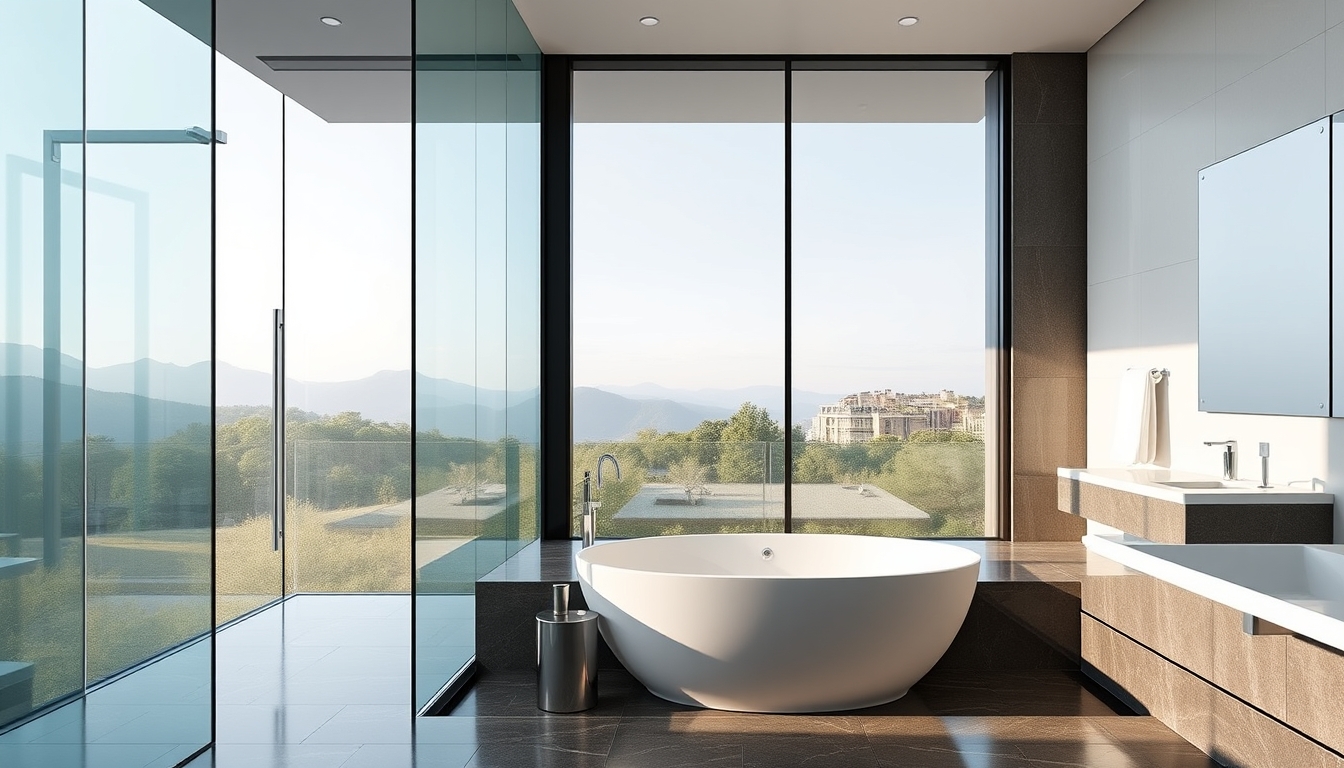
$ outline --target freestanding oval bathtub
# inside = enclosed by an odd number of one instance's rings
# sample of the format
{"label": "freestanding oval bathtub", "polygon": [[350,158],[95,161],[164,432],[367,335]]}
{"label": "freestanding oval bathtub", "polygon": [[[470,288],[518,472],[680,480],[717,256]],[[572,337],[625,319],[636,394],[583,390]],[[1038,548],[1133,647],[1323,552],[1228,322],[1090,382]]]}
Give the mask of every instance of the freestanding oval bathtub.
{"label": "freestanding oval bathtub", "polygon": [[809,534],[713,534],[657,537],[604,542],[577,552],[576,563],[582,591],[590,607],[600,613],[600,632],[624,666],[654,694],[677,703],[734,711],[779,713],[837,711],[883,704],[901,697],[942,657],[964,621],[976,584],[980,556],[967,549],[937,542],[849,535]]}

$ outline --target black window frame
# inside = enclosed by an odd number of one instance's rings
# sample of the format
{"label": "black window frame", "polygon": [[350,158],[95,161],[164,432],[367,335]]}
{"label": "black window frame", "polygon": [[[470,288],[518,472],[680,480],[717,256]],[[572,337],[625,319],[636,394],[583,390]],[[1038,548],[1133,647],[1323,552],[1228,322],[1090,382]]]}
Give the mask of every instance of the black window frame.
{"label": "black window frame", "polygon": [[[781,424],[791,424],[791,253],[792,249],[791,92],[793,70],[989,71],[986,83],[986,347],[995,371],[993,410],[985,414],[994,437],[986,441],[987,467],[994,469],[987,481],[986,506],[995,512],[998,523],[997,535],[978,538],[1005,540],[1011,533],[1011,378],[1009,349],[1010,329],[1010,220],[1011,96],[1010,55],[927,56],[851,56],[551,55],[542,56],[541,157],[541,301],[539,537],[546,540],[572,539],[573,363],[572,193],[573,73],[580,70],[695,71],[718,70],[780,70],[785,72],[784,243],[785,292],[784,411]],[[784,503],[784,531],[792,532],[792,444],[786,425]]]}

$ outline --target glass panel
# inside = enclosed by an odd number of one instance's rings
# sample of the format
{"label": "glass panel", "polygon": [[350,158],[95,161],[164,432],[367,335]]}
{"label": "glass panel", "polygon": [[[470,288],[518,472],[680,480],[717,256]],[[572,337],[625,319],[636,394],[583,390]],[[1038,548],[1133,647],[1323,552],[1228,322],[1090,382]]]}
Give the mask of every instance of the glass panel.
{"label": "glass panel", "polygon": [[[83,396],[82,174],[83,76],[82,3],[76,0],[34,3],[23,0],[0,0],[0,103],[6,104],[0,124],[0,158],[5,179],[0,188],[4,257],[3,275],[0,279],[0,401],[0,578],[0,727],[57,698],[81,690],[83,683],[83,551],[84,464],[82,448]],[[73,132],[73,143],[61,143],[58,163],[43,135],[48,131]]]}
{"label": "glass panel", "polygon": [[506,45],[509,53],[505,93],[507,204],[506,344],[507,348],[504,459],[506,499],[504,534],[507,558],[538,537],[540,410],[540,248],[541,196],[540,51],[514,5],[506,1]]}
{"label": "glass panel", "polygon": [[217,146],[216,199],[216,420],[216,590],[217,622],[224,623],[282,596],[282,553],[272,547],[273,477],[273,311],[283,305],[283,97],[279,92],[222,55],[216,55],[216,110],[221,125],[227,126],[228,144]]}
{"label": "glass panel", "polygon": [[[783,391],[784,73],[780,71],[579,71],[574,74],[573,198],[574,448],[573,479],[578,489],[603,452],[618,457],[624,474],[597,493],[597,534],[602,537],[711,532],[782,530],[782,449]],[[573,530],[582,530],[576,503]]]}
{"label": "glass panel", "polygon": [[175,656],[134,677],[143,683],[114,694],[99,691],[89,697],[88,706],[118,718],[131,702],[144,719],[126,723],[124,732],[148,744],[173,744],[162,761],[179,761],[211,739],[211,691],[213,455],[211,450],[212,314],[212,54],[210,44],[210,1],[198,0],[174,4],[172,21],[136,0],[87,1],[87,155],[86,250],[88,497],[87,524],[87,679],[93,683],[170,650]]}
{"label": "glass panel", "polygon": [[810,71],[793,74],[792,181],[792,353],[794,473],[792,517],[794,531],[913,536],[992,536],[996,534],[986,500],[986,405],[994,373],[986,367],[985,288],[986,276],[985,72]]}
{"label": "glass panel", "polygon": [[[287,592],[410,592],[410,213],[410,131],[405,112],[369,114],[383,122],[335,122],[286,97],[285,105],[287,436],[290,499],[286,519],[285,550]],[[409,88],[409,73],[387,73],[390,86]]]}
{"label": "glass panel", "polygon": [[420,3],[417,8],[416,122],[417,260],[416,331],[417,418],[416,515],[416,703],[426,705],[474,653],[474,582],[537,536],[537,444],[539,440],[539,247],[540,157],[538,49],[513,6],[504,0],[479,0],[471,4]]}

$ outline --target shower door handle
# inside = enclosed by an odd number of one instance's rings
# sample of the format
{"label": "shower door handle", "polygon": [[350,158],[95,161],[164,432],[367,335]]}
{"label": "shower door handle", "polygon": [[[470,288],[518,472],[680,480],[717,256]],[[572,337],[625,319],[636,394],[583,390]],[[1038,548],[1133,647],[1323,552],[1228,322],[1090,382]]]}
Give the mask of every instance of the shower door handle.
{"label": "shower door handle", "polygon": [[273,392],[273,478],[272,543],[273,551],[279,551],[284,536],[286,491],[285,454],[285,346],[283,309],[274,309],[274,322],[273,367],[274,371]]}

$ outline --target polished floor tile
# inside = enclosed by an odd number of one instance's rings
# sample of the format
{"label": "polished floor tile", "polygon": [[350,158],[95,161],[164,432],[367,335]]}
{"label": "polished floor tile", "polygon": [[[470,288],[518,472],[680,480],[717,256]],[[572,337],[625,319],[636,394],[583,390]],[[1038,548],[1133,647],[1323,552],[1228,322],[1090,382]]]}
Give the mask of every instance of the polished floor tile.
{"label": "polished floor tile", "polygon": [[[485,673],[448,716],[412,719],[408,596],[303,596],[259,613],[218,633],[217,745],[189,764],[193,768],[676,768],[1030,768],[1205,768],[1216,764],[1156,720],[1134,715],[1076,672],[997,673],[941,671],[933,673],[897,702],[853,712],[804,715],[743,714],[681,706],[657,698],[622,670],[602,670],[597,708],[564,716],[537,709],[534,673]],[[192,683],[190,656],[175,666],[147,667],[137,692],[127,685],[93,705],[63,708],[0,737],[0,766],[7,768],[170,768],[192,751],[189,745],[136,742],[189,728],[201,690]],[[430,620],[424,627],[451,648],[469,648],[470,606],[439,601],[422,614]],[[451,653],[445,650],[428,667],[438,673],[451,669]],[[994,558],[1035,557],[1034,551],[994,551]],[[145,696],[175,696],[173,705],[147,704]]]}
{"label": "polished floor tile", "polygon": [[[422,718],[421,723],[472,723],[477,749],[470,765],[585,766],[644,768],[707,766],[802,768],[1032,768],[1086,766],[1098,768],[1207,768],[1216,764],[1156,720],[1132,715],[1118,702],[1076,673],[933,673],[897,702],[853,712],[801,715],[746,714],[685,707],[656,698],[621,670],[602,670],[599,681],[599,705],[590,711],[568,715],[546,714],[535,707],[535,681],[527,673],[485,674],[448,717]],[[591,728],[567,732],[564,723],[584,723]]]}

